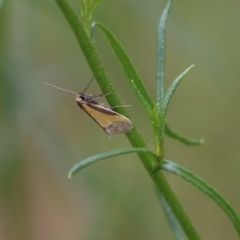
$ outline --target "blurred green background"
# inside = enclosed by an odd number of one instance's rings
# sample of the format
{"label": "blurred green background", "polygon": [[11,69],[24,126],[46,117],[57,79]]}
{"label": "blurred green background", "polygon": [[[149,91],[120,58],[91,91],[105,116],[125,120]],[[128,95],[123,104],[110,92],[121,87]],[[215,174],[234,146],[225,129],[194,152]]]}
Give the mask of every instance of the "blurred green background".
{"label": "blurred green background", "polygon": [[[93,76],[79,48],[75,37],[54,0],[7,0],[0,11],[0,115],[0,239],[38,240],[101,239],[137,239],[141,240],[174,239],[152,187],[152,184],[138,158],[133,155],[127,155],[97,163],[83,170],[69,181],[66,173],[76,163],[89,156],[130,145],[124,135],[116,136],[109,140],[106,135],[76,104],[75,97],[42,84],[46,82],[77,92],[81,92]],[[181,84],[170,105],[167,120],[173,129],[187,136],[206,139],[202,147],[188,147],[166,137],[166,159],[173,160],[194,172],[213,186],[233,205],[236,210],[240,211],[239,171],[240,167],[240,114],[239,110],[240,98],[240,5],[239,1],[173,1],[167,32],[167,57],[166,74],[168,87],[176,76],[192,64],[197,65]],[[151,95],[155,99],[155,83],[156,35],[159,17],[167,1],[151,0],[105,0],[98,6],[93,18],[107,25],[117,36],[127,50],[143,79]],[[203,239],[237,239],[237,235],[230,221],[219,207],[208,198],[183,180],[166,173],[167,178]],[[118,62],[101,32],[96,32],[96,45],[107,69],[124,102],[133,106],[128,109],[149,147],[152,147],[151,128],[146,114],[136,98]],[[95,81],[87,93],[101,93]],[[80,14],[78,1],[72,3]]]}

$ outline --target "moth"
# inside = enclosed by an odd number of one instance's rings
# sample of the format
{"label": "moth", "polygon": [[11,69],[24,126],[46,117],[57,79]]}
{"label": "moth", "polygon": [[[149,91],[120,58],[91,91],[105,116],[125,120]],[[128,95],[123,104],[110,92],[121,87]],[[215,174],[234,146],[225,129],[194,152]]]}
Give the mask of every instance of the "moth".
{"label": "moth", "polygon": [[133,123],[126,117],[112,110],[112,108],[102,105],[98,103],[97,99],[102,96],[107,96],[102,94],[97,95],[91,94],[84,94],[84,93],[88,88],[92,82],[93,78],[92,79],[85,89],[80,93],[76,93],[71,91],[60,88],[54,85],[47,83],[43,83],[45,84],[53,87],[60,90],[74,94],[75,94],[77,103],[79,107],[89,115],[106,133],[110,138],[113,135],[115,135],[128,132],[129,131],[133,128]]}

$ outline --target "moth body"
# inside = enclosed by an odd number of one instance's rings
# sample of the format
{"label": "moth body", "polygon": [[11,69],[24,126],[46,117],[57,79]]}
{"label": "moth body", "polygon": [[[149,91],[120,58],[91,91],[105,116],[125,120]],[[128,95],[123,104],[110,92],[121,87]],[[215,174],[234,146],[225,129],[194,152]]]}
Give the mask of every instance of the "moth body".
{"label": "moth body", "polygon": [[78,104],[80,108],[86,112],[99,126],[103,128],[103,129],[107,134],[110,137],[117,134],[125,133],[129,131],[133,128],[133,124],[132,123],[129,119],[122,115],[112,110],[105,106],[101,105],[94,99],[95,97],[94,95],[90,95],[79,93],[76,97],[77,104]]}

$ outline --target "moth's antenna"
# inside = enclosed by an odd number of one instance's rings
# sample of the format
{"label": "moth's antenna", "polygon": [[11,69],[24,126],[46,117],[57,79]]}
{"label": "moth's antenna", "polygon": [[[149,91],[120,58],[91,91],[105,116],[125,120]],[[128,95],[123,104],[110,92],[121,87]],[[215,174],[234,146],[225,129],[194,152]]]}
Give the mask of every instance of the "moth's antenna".
{"label": "moth's antenna", "polygon": [[87,86],[82,92],[83,93],[86,91],[92,82],[94,78],[94,77],[93,75],[91,80]]}
{"label": "moth's antenna", "polygon": [[74,92],[69,90],[63,89],[54,85],[44,82],[43,84],[45,84],[53,87],[62,91],[68,92],[76,95],[78,94]]}

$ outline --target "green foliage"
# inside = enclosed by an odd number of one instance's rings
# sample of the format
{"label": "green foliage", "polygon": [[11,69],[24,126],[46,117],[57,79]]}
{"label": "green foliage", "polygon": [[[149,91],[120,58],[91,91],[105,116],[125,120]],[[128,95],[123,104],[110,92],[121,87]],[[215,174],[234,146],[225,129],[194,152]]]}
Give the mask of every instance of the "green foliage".
{"label": "green foliage", "polygon": [[120,149],[104,153],[93,156],[90,157],[81,161],[72,168],[69,172],[68,177],[70,178],[79,171],[83,168],[87,167],[87,166],[100,160],[101,160],[125,154],[136,153],[140,153],[140,152],[151,155],[152,156],[155,158],[157,158],[157,157],[154,153],[147,149],[142,148],[123,148],[125,149]]}
{"label": "green foliage", "polygon": [[164,98],[161,111],[163,115],[164,116],[165,116],[168,108],[168,106],[173,95],[178,85],[181,81],[188,73],[194,66],[195,65],[193,65],[188,68],[181,74],[175,79],[170,87],[167,91],[164,97]]}
{"label": "green foliage", "polygon": [[[76,36],[77,40],[93,74],[104,94],[111,92],[106,98],[110,106],[123,105],[123,104],[112,83],[102,63],[92,40],[92,36],[94,36],[94,30],[97,26],[103,33],[112,48],[122,67],[126,75],[129,82],[149,117],[153,132],[155,143],[155,151],[152,152],[145,148],[146,144],[136,127],[126,135],[133,147],[130,149],[121,149],[96,155],[88,158],[75,165],[69,173],[70,177],[84,167],[94,162],[114,156],[136,152],[154,183],[159,198],[165,209],[169,209],[169,211],[165,211],[177,239],[182,239],[182,231],[179,231],[179,226],[188,238],[193,240],[200,238],[193,225],[175,195],[172,191],[161,170],[164,169],[179,176],[193,184],[197,187],[204,193],[210,196],[226,213],[232,221],[240,237],[240,222],[238,217],[232,207],[215,191],[202,180],[198,178],[192,173],[180,166],[164,159],[164,135],[165,133],[183,143],[190,145],[198,145],[202,143],[202,140],[194,140],[185,138],[174,132],[165,124],[165,117],[171,99],[179,83],[183,79],[193,66],[193,65],[186,70],[175,79],[169,89],[165,93],[165,49],[166,25],[171,5],[171,0],[169,0],[160,19],[158,30],[157,53],[157,85],[156,89],[157,101],[152,100],[143,83],[130,58],[121,44],[110,30],[101,23],[92,23],[92,16],[94,8],[101,1],[80,1],[82,22],[80,21],[74,11],[69,4],[67,0],[56,0]],[[117,110],[128,118],[131,118],[124,107]]]}

